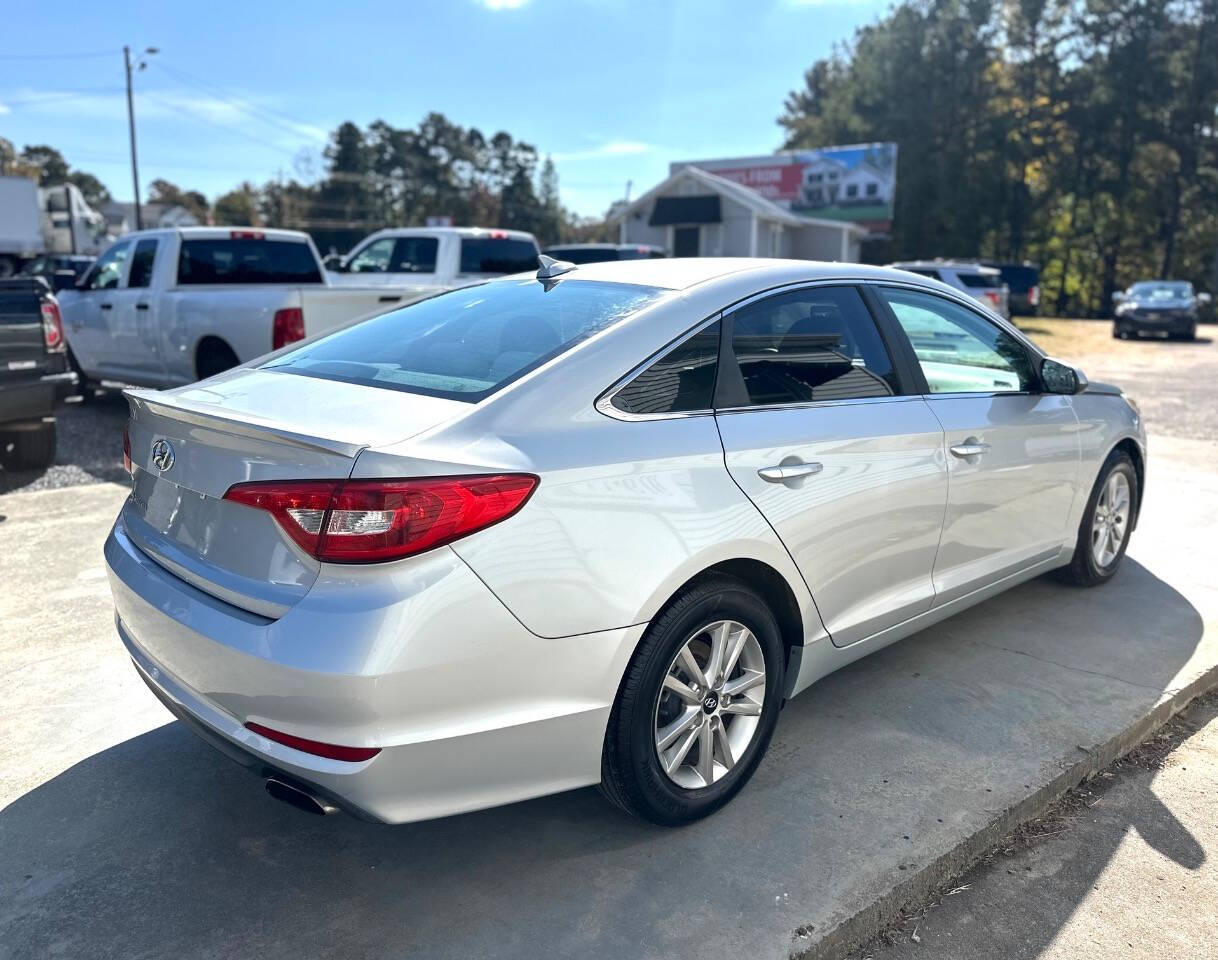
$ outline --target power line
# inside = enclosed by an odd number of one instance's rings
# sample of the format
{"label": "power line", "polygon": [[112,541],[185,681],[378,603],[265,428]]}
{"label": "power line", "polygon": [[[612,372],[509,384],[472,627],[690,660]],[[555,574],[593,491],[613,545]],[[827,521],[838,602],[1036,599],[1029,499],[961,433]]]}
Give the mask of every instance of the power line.
{"label": "power line", "polygon": [[143,95],[173,110],[189,115],[198,121],[208,125],[234,134],[295,159],[297,153],[279,145],[248,133],[238,128],[219,123],[205,116],[198,112],[152,93],[145,91]]}
{"label": "power line", "polygon": [[264,122],[269,123],[301,137],[301,127],[315,127],[316,125],[254,103],[212,82],[161,62],[154,61],[154,65],[180,81],[193,86]]}

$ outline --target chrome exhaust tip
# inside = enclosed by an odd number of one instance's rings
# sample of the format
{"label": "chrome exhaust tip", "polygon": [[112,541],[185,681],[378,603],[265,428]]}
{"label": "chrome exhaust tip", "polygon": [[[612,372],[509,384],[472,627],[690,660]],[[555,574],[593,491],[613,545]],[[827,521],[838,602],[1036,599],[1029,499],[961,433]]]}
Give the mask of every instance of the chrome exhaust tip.
{"label": "chrome exhaust tip", "polygon": [[328,801],[294,785],[279,779],[272,777],[265,780],[265,788],[268,794],[272,797],[307,813],[324,816],[338,812],[338,808]]}

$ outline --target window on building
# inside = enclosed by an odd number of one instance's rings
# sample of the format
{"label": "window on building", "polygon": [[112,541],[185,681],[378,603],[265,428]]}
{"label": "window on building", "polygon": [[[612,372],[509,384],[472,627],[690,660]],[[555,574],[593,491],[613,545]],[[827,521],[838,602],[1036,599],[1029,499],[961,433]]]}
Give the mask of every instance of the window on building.
{"label": "window on building", "polygon": [[869,182],[866,186],[866,195],[869,197],[874,197],[878,195],[878,184],[874,182]]}

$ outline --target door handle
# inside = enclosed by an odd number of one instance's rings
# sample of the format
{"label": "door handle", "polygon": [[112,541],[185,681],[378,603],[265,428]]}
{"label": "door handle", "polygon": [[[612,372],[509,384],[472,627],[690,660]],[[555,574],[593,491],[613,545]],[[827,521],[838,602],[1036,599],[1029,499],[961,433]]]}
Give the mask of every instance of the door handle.
{"label": "door handle", "polygon": [[823,464],[818,462],[779,465],[759,469],[758,474],[763,480],[773,483],[781,483],[791,480],[810,476],[820,473],[823,468]]}
{"label": "door handle", "polygon": [[103,310],[108,311],[112,309],[112,304],[107,303],[99,304],[99,309]]}
{"label": "door handle", "polygon": [[142,311],[146,311],[150,309],[149,304],[145,303],[136,303],[136,309]]}
{"label": "door handle", "polygon": [[400,294],[395,296],[387,295],[378,297],[378,302],[383,303],[395,303],[401,300]]}
{"label": "door handle", "polygon": [[967,459],[971,457],[978,457],[984,454],[990,450],[990,445],[981,441],[974,437],[970,437],[963,443],[951,446],[949,451],[956,457],[962,459]]}

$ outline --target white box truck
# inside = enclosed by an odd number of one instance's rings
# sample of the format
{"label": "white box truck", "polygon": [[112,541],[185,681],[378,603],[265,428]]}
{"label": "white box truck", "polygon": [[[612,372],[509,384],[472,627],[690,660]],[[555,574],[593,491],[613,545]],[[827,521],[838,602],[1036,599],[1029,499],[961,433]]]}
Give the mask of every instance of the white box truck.
{"label": "white box truck", "polygon": [[104,218],[87,204],[79,189],[71,183],[40,188],[32,179],[21,176],[0,176],[0,279],[19,273],[26,262],[46,253],[96,255],[108,243]]}

